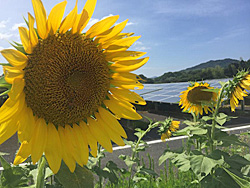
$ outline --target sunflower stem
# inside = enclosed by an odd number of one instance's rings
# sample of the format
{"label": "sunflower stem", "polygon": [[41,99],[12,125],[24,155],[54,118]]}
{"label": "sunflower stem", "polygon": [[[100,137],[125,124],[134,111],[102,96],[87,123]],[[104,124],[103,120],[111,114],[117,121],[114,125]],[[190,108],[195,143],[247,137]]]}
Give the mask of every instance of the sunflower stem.
{"label": "sunflower stem", "polygon": [[210,145],[210,152],[211,154],[214,150],[214,144],[215,130],[216,122],[216,118],[218,114],[218,112],[220,107],[224,92],[224,88],[228,85],[226,84],[224,84],[220,90],[220,91],[217,102],[215,109],[213,113],[212,126],[211,131],[211,135],[210,140],[211,138]]}
{"label": "sunflower stem", "polygon": [[[102,177],[103,176],[99,175],[99,188],[102,188]],[[98,167],[101,168],[101,158],[99,158],[98,163]],[[99,144],[98,146],[98,153],[99,155],[101,151],[101,147]]]}
{"label": "sunflower stem", "polygon": [[38,163],[38,172],[37,179],[36,188],[44,188],[44,182],[45,174],[46,160],[44,156],[42,156]]}
{"label": "sunflower stem", "polygon": [[[152,126],[151,122],[148,127],[142,134],[138,139],[134,148],[132,151],[131,161],[134,161],[135,160],[136,152],[137,154],[137,149],[140,143],[140,142],[142,139],[151,129],[156,127],[157,125],[158,127],[159,122],[154,123]],[[131,181],[133,176],[132,175],[133,164],[129,167],[129,171],[128,171],[130,174],[128,182],[128,188],[132,187],[131,186],[132,181],[131,183]]]}

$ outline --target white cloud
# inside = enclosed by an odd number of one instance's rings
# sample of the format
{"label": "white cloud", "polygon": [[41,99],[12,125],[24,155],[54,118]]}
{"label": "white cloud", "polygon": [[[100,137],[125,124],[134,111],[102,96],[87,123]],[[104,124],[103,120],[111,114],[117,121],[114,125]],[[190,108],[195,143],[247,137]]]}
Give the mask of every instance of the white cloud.
{"label": "white cloud", "polygon": [[125,25],[128,26],[133,25],[137,25],[137,23],[133,22],[129,22]]}
{"label": "white cloud", "polygon": [[26,26],[26,24],[24,23],[17,23],[13,25],[11,29],[13,31],[17,30],[19,28],[17,27]]}
{"label": "white cloud", "polygon": [[109,16],[105,16],[100,20],[102,20],[108,17],[113,16],[115,15],[112,14],[107,15]]}
{"label": "white cloud", "polygon": [[0,40],[8,39],[12,36],[14,35],[12,34],[0,33]]}
{"label": "white cloud", "polygon": [[0,28],[5,28],[7,23],[8,23],[8,20],[2,20],[4,21],[0,21]]}
{"label": "white cloud", "polygon": [[133,48],[138,51],[143,51],[151,49],[152,48],[145,46],[141,41],[137,41],[133,44]]}

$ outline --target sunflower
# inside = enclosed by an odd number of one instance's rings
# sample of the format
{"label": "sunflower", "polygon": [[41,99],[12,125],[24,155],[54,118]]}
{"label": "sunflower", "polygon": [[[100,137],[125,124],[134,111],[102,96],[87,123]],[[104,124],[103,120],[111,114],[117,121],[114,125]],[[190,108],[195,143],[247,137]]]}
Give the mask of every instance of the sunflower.
{"label": "sunflower", "polygon": [[172,132],[176,132],[179,128],[180,121],[173,121],[171,118],[168,124],[167,129],[165,127],[165,129],[161,134],[161,140],[164,141],[165,141],[165,140],[170,138],[172,134]]}
{"label": "sunflower", "polygon": [[246,90],[250,90],[250,74],[249,76],[248,72],[242,71],[240,72],[239,72],[231,83],[230,85],[232,89],[230,89],[231,94],[230,95],[229,97],[230,99],[231,112],[232,110],[234,112],[236,107],[238,106],[239,102],[239,100],[243,100],[244,98],[244,97],[248,96]]}
{"label": "sunflower", "polygon": [[217,93],[208,91],[205,91],[205,89],[213,89],[213,87],[210,87],[208,83],[197,83],[197,82],[193,85],[188,87],[187,90],[181,92],[180,100],[179,104],[184,111],[188,111],[190,113],[192,112],[196,114],[197,116],[200,112],[201,116],[203,113],[203,108],[206,114],[209,111],[211,111],[211,106],[210,108],[209,103],[216,101],[217,97]]}
{"label": "sunflower", "polygon": [[[142,89],[143,85],[138,80],[138,76],[130,72],[139,68],[148,61],[148,57],[137,59],[147,53],[127,50],[140,36],[130,36],[134,33],[121,33],[128,20],[114,25],[120,16],[111,16],[100,21],[92,26],[86,33],[82,33],[95,9],[96,0],[88,0],[80,14],[77,13],[77,1],[73,10],[63,19],[65,9],[67,1],[62,2],[53,7],[48,17],[41,0],[32,0],[35,18],[29,12],[27,23],[29,28],[19,27],[19,32],[22,44],[16,46],[17,50],[11,49],[2,50],[1,53],[9,63],[3,66],[6,82],[12,85],[8,99],[0,109],[1,116],[0,121],[0,144],[17,132],[21,145],[14,161],[15,166],[21,163],[31,156],[32,162],[36,163],[44,153],[52,172],[57,173],[63,160],[72,173],[77,163],[82,166],[87,163],[90,152],[93,156],[97,156],[97,143],[103,146],[107,151],[112,152],[112,146],[111,141],[119,145],[125,145],[122,138],[128,138],[118,120],[122,118],[137,120],[142,118],[131,103],[142,105],[146,104],[144,100],[129,89]],[[33,26],[36,21],[36,28]]]}
{"label": "sunflower", "polygon": [[175,121],[171,118],[170,117],[168,118],[164,121],[163,122],[159,122],[160,124],[158,132],[160,134],[161,138],[162,141],[166,141],[165,140],[170,138],[172,134],[172,132],[177,132],[175,131],[179,129],[179,127],[180,121]]}

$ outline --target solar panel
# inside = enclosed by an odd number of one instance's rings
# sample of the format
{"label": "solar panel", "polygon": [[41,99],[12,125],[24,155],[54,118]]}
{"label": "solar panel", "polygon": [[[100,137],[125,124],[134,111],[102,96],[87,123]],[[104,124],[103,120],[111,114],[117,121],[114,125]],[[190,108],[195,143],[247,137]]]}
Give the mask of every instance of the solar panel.
{"label": "solar panel", "polygon": [[[147,101],[157,102],[172,103],[178,103],[178,102],[180,99],[180,92],[186,90],[187,88],[190,84],[189,82],[182,82],[178,83],[172,83],[152,84],[144,84],[144,89],[140,90],[135,90],[135,92],[139,94]],[[222,79],[206,80],[203,82],[208,82],[212,87],[216,87],[218,88],[220,87],[220,83],[218,82],[227,82],[227,81],[232,78],[226,78]]]}

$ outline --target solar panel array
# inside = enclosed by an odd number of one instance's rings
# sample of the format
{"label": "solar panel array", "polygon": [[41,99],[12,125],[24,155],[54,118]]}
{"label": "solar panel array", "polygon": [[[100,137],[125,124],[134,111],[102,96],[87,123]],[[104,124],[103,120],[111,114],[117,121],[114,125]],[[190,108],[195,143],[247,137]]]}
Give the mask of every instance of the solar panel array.
{"label": "solar panel array", "polygon": [[[135,92],[139,94],[147,101],[157,102],[170,103],[178,103],[180,99],[180,92],[186,90],[187,88],[190,84],[189,82],[181,82],[179,83],[173,83],[153,84],[144,84],[144,89],[140,90],[135,90]],[[220,87],[220,83],[218,82],[225,82],[229,80],[229,78],[225,79],[207,80],[203,81],[205,82],[208,82],[211,86],[216,88]]]}

